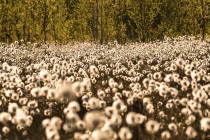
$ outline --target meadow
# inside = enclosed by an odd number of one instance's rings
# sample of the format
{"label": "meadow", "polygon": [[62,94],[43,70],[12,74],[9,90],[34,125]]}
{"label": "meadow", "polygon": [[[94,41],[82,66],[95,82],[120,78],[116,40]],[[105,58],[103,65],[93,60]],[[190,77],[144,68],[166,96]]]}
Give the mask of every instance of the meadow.
{"label": "meadow", "polygon": [[210,48],[210,44],[199,39],[184,36],[175,38],[166,38],[162,41],[143,43],[133,43],[122,45],[115,42],[99,46],[89,43],[79,43],[62,45],[50,43],[43,44],[19,41],[10,44],[0,43],[0,139],[7,140],[20,140],[24,139],[33,140],[37,139],[44,140],[157,140],[188,140],[186,139],[205,140],[210,139]]}

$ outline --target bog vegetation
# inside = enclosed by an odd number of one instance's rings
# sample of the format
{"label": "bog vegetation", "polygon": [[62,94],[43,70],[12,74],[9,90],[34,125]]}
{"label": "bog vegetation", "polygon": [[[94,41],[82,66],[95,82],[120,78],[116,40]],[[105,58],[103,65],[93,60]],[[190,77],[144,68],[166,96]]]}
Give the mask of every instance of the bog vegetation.
{"label": "bog vegetation", "polygon": [[122,45],[115,43],[111,43],[98,47],[89,43],[69,44],[60,46],[53,44],[42,44],[38,49],[36,43],[15,42],[9,45],[4,43],[0,43],[0,133],[1,139],[30,139],[65,140],[69,139],[82,140],[149,140],[163,140],[210,139],[210,113],[209,109],[210,105],[210,45],[193,37],[180,37],[176,38],[166,38],[162,41],[150,43],[134,43]]}
{"label": "bog vegetation", "polygon": [[210,0],[0,0],[0,41],[8,43],[23,39],[26,41],[37,42],[41,40],[46,41],[54,41],[65,43],[72,41],[89,41],[105,44],[111,41],[117,40],[119,44],[131,41],[141,41],[146,42],[164,38],[164,36],[174,37],[186,35],[201,36],[206,36],[210,34],[210,25],[209,21],[210,7]]}

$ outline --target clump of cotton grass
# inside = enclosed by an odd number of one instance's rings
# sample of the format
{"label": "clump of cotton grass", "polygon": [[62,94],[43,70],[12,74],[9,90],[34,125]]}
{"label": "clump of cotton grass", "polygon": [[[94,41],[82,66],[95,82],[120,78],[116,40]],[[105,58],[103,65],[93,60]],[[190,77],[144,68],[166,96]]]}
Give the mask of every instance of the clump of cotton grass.
{"label": "clump of cotton grass", "polygon": [[86,124],[87,128],[87,129],[91,131],[96,129],[97,128],[101,128],[104,124],[107,118],[101,111],[93,111],[86,113],[84,117],[84,120]]}
{"label": "clump of cotton grass", "polygon": [[13,118],[12,123],[17,124],[21,124],[19,125],[24,126],[29,125],[30,127],[30,124],[26,124],[27,120],[26,122],[27,116],[23,110],[18,108],[15,113],[15,116]]}
{"label": "clump of cotton grass", "polygon": [[80,95],[82,91],[79,90],[81,90],[80,88],[80,84],[79,82],[77,83],[72,83],[74,84],[67,83],[59,84],[57,88],[56,89],[56,93],[57,91],[55,98],[55,99],[59,101],[63,101],[67,100],[68,101],[72,101],[76,100],[77,96],[81,96]]}
{"label": "clump of cotton grass", "polygon": [[201,130],[205,132],[209,130],[210,128],[210,127],[209,123],[210,125],[209,121],[210,123],[210,118],[202,118],[200,121],[200,126]]}
{"label": "clump of cotton grass", "polygon": [[88,102],[88,106],[91,110],[95,110],[99,108],[99,99],[95,97],[90,97],[92,98],[89,98]]}
{"label": "clump of cotton grass", "polygon": [[130,126],[134,126],[139,125],[143,123],[147,120],[147,117],[139,113],[131,112],[129,112],[126,117],[126,119],[125,119],[127,124]]}
{"label": "clump of cotton grass", "polygon": [[94,130],[91,135],[91,139],[96,139],[100,140],[107,139],[113,139],[107,131],[98,130]]}
{"label": "clump of cotton grass", "polygon": [[39,74],[40,80],[45,82],[49,82],[51,79],[51,77],[49,76],[51,76],[47,70],[41,70]]}
{"label": "clump of cotton grass", "polygon": [[191,126],[188,126],[185,132],[185,133],[189,139],[193,139],[196,138],[197,134],[196,130]]}
{"label": "clump of cotton grass", "polygon": [[66,113],[65,116],[66,119],[63,125],[63,130],[65,130],[67,132],[73,132],[76,128],[76,124],[80,119],[79,115],[75,112],[71,111],[67,112],[63,112]]}
{"label": "clump of cotton grass", "polygon": [[72,101],[68,104],[67,109],[69,109],[71,111],[75,112],[79,112],[80,111],[80,107],[79,103],[75,101]]}
{"label": "clump of cotton grass", "polygon": [[54,117],[50,119],[46,119],[42,121],[42,126],[45,130],[45,134],[47,139],[49,140],[53,139],[58,140],[60,140],[59,129],[60,131],[62,122],[60,118],[58,117]]}
{"label": "clump of cotton grass", "polygon": [[[3,111],[0,115],[0,122],[2,126],[1,134],[3,138],[10,139],[8,134],[19,133],[26,138],[31,139],[32,135],[30,130],[41,122],[48,134],[45,139],[137,139],[141,138],[152,139],[183,139],[208,138],[208,118],[210,115],[208,108],[210,103],[209,98],[209,83],[210,79],[209,68],[208,47],[201,47],[203,43],[198,40],[190,39],[186,37],[180,37],[172,39],[168,38],[162,42],[148,43],[141,44],[135,43],[124,46],[117,44],[102,45],[101,48],[95,47],[88,43],[80,44],[75,44],[74,46],[66,45],[59,47],[53,44],[32,44],[25,48],[19,44],[12,45],[0,44],[1,59],[0,66],[0,95],[1,99],[0,106]],[[50,124],[55,116],[58,116],[62,122],[58,127],[55,123]],[[33,46],[40,45],[41,48],[33,48]],[[49,126],[56,126],[57,130]]]}
{"label": "clump of cotton grass", "polygon": [[6,112],[1,112],[0,115],[0,122],[5,125],[7,125],[8,122],[12,120],[12,118],[11,114],[10,114]]}

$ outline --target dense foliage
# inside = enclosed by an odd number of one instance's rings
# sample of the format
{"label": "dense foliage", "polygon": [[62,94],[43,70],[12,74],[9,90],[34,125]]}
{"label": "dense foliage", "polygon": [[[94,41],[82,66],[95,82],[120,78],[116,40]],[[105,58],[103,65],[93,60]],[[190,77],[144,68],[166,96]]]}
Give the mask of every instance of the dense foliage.
{"label": "dense foliage", "polygon": [[201,35],[209,35],[210,31],[209,19],[210,1],[208,0],[0,0],[0,40],[7,43],[22,39],[33,42],[42,40],[47,41],[56,41],[64,43],[70,41],[94,41],[101,44],[116,40],[120,43],[124,43],[130,41],[153,41],[159,39],[163,39],[164,36],[173,37],[181,35],[192,35],[196,36]]}
{"label": "dense foliage", "polygon": [[4,43],[0,44],[0,139],[28,139],[67,140],[71,139],[80,140],[148,140],[163,140],[210,139],[210,85],[210,48],[209,44],[200,40],[196,40],[192,37],[179,37],[174,39],[167,38],[163,41],[151,43],[135,43],[123,46],[115,43],[111,43],[98,47],[87,43],[83,43],[73,45],[69,44],[60,46],[56,44],[42,44],[38,48],[36,43],[32,44],[25,44],[22,42],[16,42],[8,45]]}

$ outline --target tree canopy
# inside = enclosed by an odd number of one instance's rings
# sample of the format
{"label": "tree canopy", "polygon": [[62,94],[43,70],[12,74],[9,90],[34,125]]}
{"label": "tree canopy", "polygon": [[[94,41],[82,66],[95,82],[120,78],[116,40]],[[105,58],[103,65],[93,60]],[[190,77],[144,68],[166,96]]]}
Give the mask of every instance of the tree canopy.
{"label": "tree canopy", "polygon": [[61,42],[63,43],[73,41],[87,41],[104,44],[115,40],[120,43],[124,43],[132,41],[142,41],[144,42],[163,39],[164,36],[173,37],[186,35],[201,36],[209,36],[210,32],[210,22],[209,24],[210,16],[210,0],[154,0],[0,0],[0,41],[9,43],[14,41],[23,39],[27,41],[35,42],[40,41]]}

